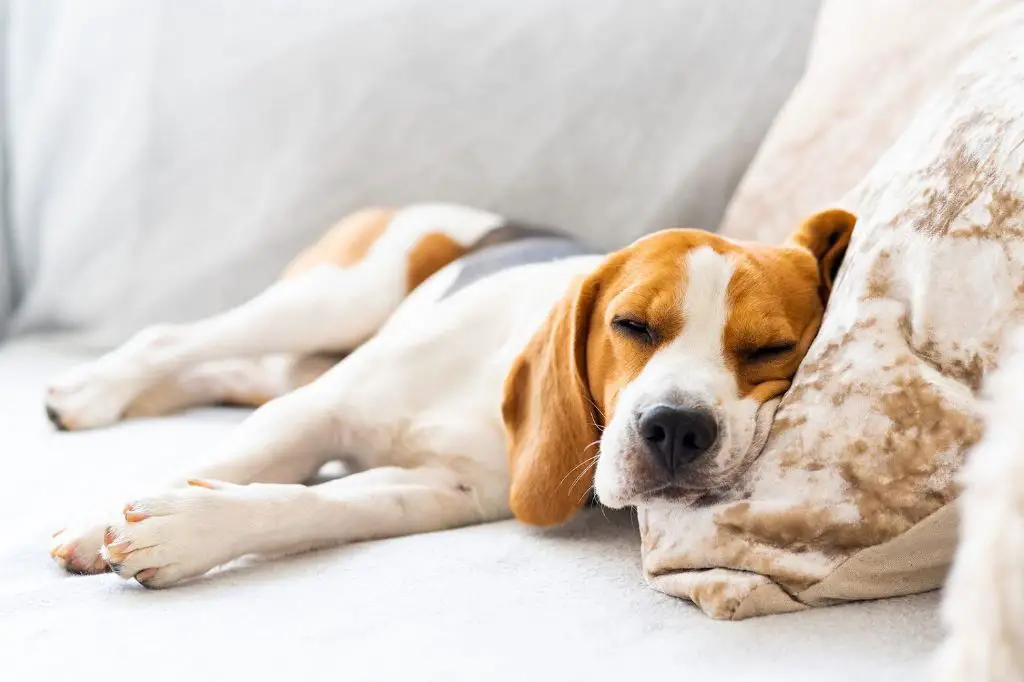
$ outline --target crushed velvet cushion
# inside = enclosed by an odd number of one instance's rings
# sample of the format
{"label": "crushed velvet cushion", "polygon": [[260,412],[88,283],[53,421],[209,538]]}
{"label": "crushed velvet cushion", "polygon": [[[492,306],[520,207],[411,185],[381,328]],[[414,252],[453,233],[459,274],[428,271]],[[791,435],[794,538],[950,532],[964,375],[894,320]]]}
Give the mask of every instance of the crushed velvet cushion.
{"label": "crushed velvet cushion", "polygon": [[921,592],[940,586],[955,546],[954,473],[981,432],[975,391],[996,360],[1004,330],[1024,316],[1024,30],[1011,29],[981,48],[922,110],[904,134],[841,205],[858,215],[858,223],[819,333],[780,406],[766,446],[737,484],[715,503],[697,508],[659,507],[640,510],[644,571],[652,587],[693,601],[712,617],[735,619],[845,601]]}
{"label": "crushed velvet cushion", "polygon": [[1018,0],[827,0],[820,13],[806,73],[777,117],[731,201],[719,231],[729,237],[780,243],[801,219],[836,202],[849,192],[897,139],[926,99],[951,76],[956,67],[975,49],[1009,24],[1024,24],[1024,5]]}

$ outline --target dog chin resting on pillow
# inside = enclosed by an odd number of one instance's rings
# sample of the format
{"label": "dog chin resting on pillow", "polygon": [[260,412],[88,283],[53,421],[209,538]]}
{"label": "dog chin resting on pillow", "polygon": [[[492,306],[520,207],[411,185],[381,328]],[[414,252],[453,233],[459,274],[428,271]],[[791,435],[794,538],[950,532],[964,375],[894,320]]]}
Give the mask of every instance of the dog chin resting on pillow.
{"label": "dog chin resting on pillow", "polygon": [[[488,212],[452,205],[420,205],[397,210],[368,209],[345,219],[288,267],[278,283],[239,308],[193,324],[148,328],[113,352],[58,379],[47,391],[47,413],[57,428],[74,430],[105,426],[123,418],[163,414],[190,406],[223,403],[261,407],[239,427],[210,467],[129,501],[108,517],[79,519],[55,535],[51,556],[71,572],[92,573],[109,569],[149,587],[167,586],[249,553],[285,554],[333,544],[431,531],[514,516],[541,527],[564,522],[585,502],[592,487],[606,506],[689,504],[715,495],[757,454],[768,431],[777,397],[785,391],[819,326],[829,292],[856,219],[841,210],[813,215],[781,246],[736,242],[709,233],[685,229],[657,232],[609,255],[593,254],[564,234],[515,224]],[[303,486],[326,462],[344,457],[360,472],[321,485]]]}

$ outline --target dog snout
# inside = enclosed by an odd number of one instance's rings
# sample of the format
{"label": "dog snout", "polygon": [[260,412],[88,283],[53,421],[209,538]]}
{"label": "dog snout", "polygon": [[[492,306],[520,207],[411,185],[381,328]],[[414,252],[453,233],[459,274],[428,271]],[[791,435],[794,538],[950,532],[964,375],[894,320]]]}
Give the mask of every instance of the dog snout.
{"label": "dog snout", "polygon": [[683,406],[659,404],[644,410],[639,417],[638,429],[645,442],[648,453],[671,474],[688,465],[709,451],[716,442],[718,435],[718,425],[714,415],[708,409]]}

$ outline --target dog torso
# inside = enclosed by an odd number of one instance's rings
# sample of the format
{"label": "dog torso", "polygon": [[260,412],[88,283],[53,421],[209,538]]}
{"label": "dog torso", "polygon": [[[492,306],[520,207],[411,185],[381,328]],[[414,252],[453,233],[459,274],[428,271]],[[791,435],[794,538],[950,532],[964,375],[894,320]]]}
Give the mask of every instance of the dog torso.
{"label": "dog torso", "polygon": [[[379,461],[383,450],[391,449],[387,462],[408,466],[441,453],[450,460],[466,459],[485,466],[490,475],[499,473],[502,481],[507,480],[507,453],[501,410],[504,381],[512,364],[572,280],[591,272],[602,256],[584,254],[585,249],[564,238],[531,238],[490,246],[450,263],[409,295],[377,334],[333,370],[351,390],[360,410],[387,415],[382,426],[393,445],[386,447],[380,442],[362,441],[346,454],[357,459],[360,466]],[[503,496],[497,501],[503,510],[506,503]]]}

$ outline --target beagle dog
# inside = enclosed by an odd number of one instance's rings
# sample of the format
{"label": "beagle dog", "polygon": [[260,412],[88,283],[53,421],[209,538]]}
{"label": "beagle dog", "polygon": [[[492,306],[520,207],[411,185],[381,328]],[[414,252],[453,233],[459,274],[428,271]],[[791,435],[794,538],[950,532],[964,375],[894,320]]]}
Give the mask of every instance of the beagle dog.
{"label": "beagle dog", "polygon": [[[418,205],[399,210],[369,209],[348,217],[288,266],[278,283],[238,308],[196,323],[146,329],[119,348],[50,385],[45,409],[57,428],[73,430],[106,426],[122,418],[159,415],[191,406],[224,403],[260,407],[222,444],[210,466],[128,501],[110,514],[84,518],[55,534],[51,555],[70,572],[91,573],[109,570],[149,587],[166,587],[249,553],[286,554],[334,544],[439,530],[514,516],[528,524],[548,526],[568,520],[593,492],[606,506],[695,504],[720,492],[761,449],[779,396],[785,391],[819,326],[830,287],[854,227],[855,217],[838,209],[813,216],[781,246],[736,242],[711,233],[684,229],[661,231],[607,256],[594,254],[563,234],[511,223],[492,213],[454,205]],[[328,462],[342,458],[357,472],[319,485],[304,485]]]}

